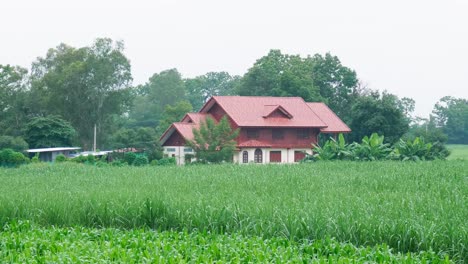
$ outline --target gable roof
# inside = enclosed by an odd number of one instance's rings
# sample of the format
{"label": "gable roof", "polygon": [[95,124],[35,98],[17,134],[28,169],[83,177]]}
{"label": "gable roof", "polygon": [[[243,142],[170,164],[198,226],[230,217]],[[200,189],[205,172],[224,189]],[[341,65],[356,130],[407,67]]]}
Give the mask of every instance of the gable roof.
{"label": "gable roof", "polygon": [[207,117],[209,116],[212,117],[211,114],[203,113],[187,113],[183,118],[181,121],[181,122],[186,123],[194,123],[198,124],[202,122],[205,122]]}
{"label": "gable roof", "polygon": [[321,128],[321,132],[326,133],[346,133],[351,132],[351,129],[332,111],[326,104],[319,102],[313,102],[315,103],[308,102],[307,104],[310,108],[314,112],[323,120],[324,120],[327,125],[327,127],[323,128]]}
{"label": "gable roof", "polygon": [[[320,128],[328,126],[308,106],[302,98],[298,97],[282,97],[242,96],[213,96],[200,110],[201,113],[207,113],[214,104],[218,103],[220,107],[224,110],[237,125],[241,127],[316,127]],[[265,117],[265,112],[270,109],[270,113],[274,111],[279,110],[285,114],[285,117]]]}

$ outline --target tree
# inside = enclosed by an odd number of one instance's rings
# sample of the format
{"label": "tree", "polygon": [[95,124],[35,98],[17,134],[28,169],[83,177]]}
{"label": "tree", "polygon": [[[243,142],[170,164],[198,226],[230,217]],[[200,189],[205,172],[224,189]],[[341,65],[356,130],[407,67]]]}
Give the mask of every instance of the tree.
{"label": "tree", "polygon": [[170,105],[166,105],[160,121],[158,127],[156,128],[156,132],[158,136],[162,136],[164,132],[173,122],[177,122],[181,120],[186,114],[192,111],[192,106],[189,102],[184,100],[185,101],[180,101],[176,103],[176,104],[172,106]]}
{"label": "tree", "polygon": [[239,135],[239,130],[237,129],[233,131],[226,116],[224,116],[217,125],[212,118],[207,118],[206,121],[201,123],[199,129],[193,129],[194,139],[187,141],[187,145],[191,147],[195,152],[195,156],[199,162],[206,163],[213,163],[228,162],[232,161],[233,153],[236,147],[236,143],[235,138]]}
{"label": "tree", "polygon": [[57,116],[49,116],[45,117],[37,117],[32,119],[26,126],[25,132],[25,136],[26,140],[31,148],[56,147],[72,146],[73,140],[76,135],[76,132],[69,122],[66,121]]}
{"label": "tree", "polygon": [[359,95],[359,82],[355,71],[342,65],[338,57],[334,56],[327,52],[324,56],[316,53],[311,59],[313,65],[311,71],[313,81],[313,85],[319,89],[321,98],[323,98],[325,103],[341,118],[346,122],[351,120],[351,111],[352,106]]}
{"label": "tree", "polygon": [[180,74],[176,69],[170,69],[153,75],[146,84],[140,87],[139,94],[135,101],[135,106],[130,113],[130,119],[134,120],[136,126],[149,126],[153,127],[157,126],[166,105],[173,105],[178,102],[185,99],[185,88],[184,83]]}
{"label": "tree", "polygon": [[302,59],[299,55],[292,55],[282,54],[280,50],[271,50],[268,54],[256,61],[253,67],[248,70],[241,80],[238,89],[239,95],[250,96],[298,96],[308,101],[323,101],[318,88],[314,86],[311,72],[313,67],[311,58]]}
{"label": "tree", "polygon": [[163,153],[162,147],[160,146],[158,138],[154,129],[147,127],[140,127],[136,128],[122,128],[117,131],[112,137],[112,146],[117,149],[124,148],[134,148],[140,151],[145,153],[150,160],[162,158]]}
{"label": "tree", "polygon": [[448,143],[463,144],[468,144],[468,99],[456,98],[447,96],[440,99],[436,104],[433,111],[434,116],[435,120],[436,126],[441,127],[448,137]]}
{"label": "tree", "polygon": [[109,131],[105,129],[112,124],[112,115],[119,115],[128,111],[132,101],[130,86],[132,79],[130,69],[130,63],[123,53],[124,47],[122,42],[114,42],[110,39],[97,39],[92,46],[78,49],[62,44],[54,49],[50,49],[44,58],[39,58],[32,66],[32,91],[39,103],[35,112],[39,115],[47,115],[51,114],[60,115],[77,129],[80,140],[85,149],[90,148],[93,138],[93,126],[97,126],[99,142],[105,142]]}
{"label": "tree", "polygon": [[381,94],[377,90],[368,95],[359,97],[352,108],[352,120],[349,127],[353,130],[350,136],[351,140],[357,141],[366,136],[376,133],[385,136],[385,142],[393,143],[400,139],[403,134],[407,132],[409,125],[409,121],[405,116],[401,108],[399,108],[400,103],[398,98],[394,95],[385,92]]}
{"label": "tree", "polygon": [[19,136],[27,114],[27,110],[25,106],[27,91],[26,81],[27,77],[27,70],[20,67],[0,64],[0,128],[1,134]]}
{"label": "tree", "polygon": [[26,141],[22,138],[20,137],[4,136],[0,136],[0,149],[11,149],[18,152],[24,152],[28,149],[28,145]]}
{"label": "tree", "polygon": [[192,79],[185,79],[185,85],[187,93],[187,97],[194,109],[200,109],[203,105],[210,97],[218,95],[234,95],[236,92],[235,88],[239,85],[240,77],[238,76],[232,76],[226,72],[209,72],[204,75],[196,77]]}

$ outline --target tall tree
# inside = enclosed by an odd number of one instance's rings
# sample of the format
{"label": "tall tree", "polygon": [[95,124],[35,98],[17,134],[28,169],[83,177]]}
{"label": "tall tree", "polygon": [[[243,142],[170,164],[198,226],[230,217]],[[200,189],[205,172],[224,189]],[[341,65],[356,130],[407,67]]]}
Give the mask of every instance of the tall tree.
{"label": "tall tree", "polygon": [[27,85],[26,87],[27,70],[21,67],[6,65],[0,65],[0,134],[17,136],[21,134],[21,131],[26,119],[27,111],[26,107]]}
{"label": "tall tree", "polygon": [[32,65],[32,85],[33,93],[38,95],[39,103],[36,113],[60,115],[70,122],[77,129],[81,143],[86,150],[91,147],[93,136],[93,127],[97,125],[98,137],[102,145],[109,133],[106,129],[113,120],[112,116],[127,112],[132,101],[130,87],[132,79],[130,69],[130,63],[123,53],[124,47],[122,42],[114,42],[110,39],[97,39],[92,46],[77,49],[63,44],[54,49],[50,49],[44,58],[40,58]]}
{"label": "tall tree", "polygon": [[162,114],[162,116],[158,126],[156,129],[156,132],[158,136],[162,136],[164,132],[173,122],[177,122],[181,120],[187,113],[192,111],[192,105],[187,101],[180,101],[175,104],[174,106],[168,105],[167,104]]}
{"label": "tall tree", "polygon": [[153,75],[146,84],[140,87],[139,95],[135,101],[135,106],[130,113],[130,118],[134,120],[136,126],[149,126],[153,127],[157,126],[166,105],[173,105],[177,102],[185,99],[185,87],[180,73],[175,69],[170,69]]}
{"label": "tall tree", "polygon": [[318,88],[321,96],[331,109],[346,122],[351,120],[351,111],[352,106],[359,95],[359,91],[358,88],[359,82],[355,71],[342,65],[338,58],[326,52],[325,56],[316,53],[311,59],[313,64],[311,71],[314,86]]}
{"label": "tall tree", "polygon": [[239,95],[252,96],[298,96],[308,101],[323,101],[318,88],[314,86],[311,73],[312,67],[312,60],[309,58],[304,59],[297,55],[291,55],[283,54],[278,50],[271,50],[268,54],[256,61],[253,67],[248,70],[241,80],[238,90]]}
{"label": "tall tree", "polygon": [[448,143],[464,144],[468,144],[468,99],[449,97],[451,96],[447,96],[440,99],[436,104],[433,111],[437,127],[442,127],[444,132],[448,135]]}
{"label": "tall tree", "polygon": [[403,111],[399,106],[401,104],[399,99],[394,95],[385,92],[381,94],[377,90],[368,95],[359,97],[352,108],[353,117],[349,127],[352,129],[351,140],[358,141],[365,136],[369,136],[373,133],[377,133],[385,136],[385,141],[391,143],[396,142],[402,135],[408,131],[409,125],[409,121],[406,117]]}
{"label": "tall tree", "polygon": [[185,85],[187,93],[187,98],[190,102],[194,109],[200,109],[207,100],[211,97],[217,95],[233,95],[237,92],[235,90],[239,83],[240,77],[238,76],[232,76],[226,72],[209,72],[207,74],[190,79],[185,79]]}

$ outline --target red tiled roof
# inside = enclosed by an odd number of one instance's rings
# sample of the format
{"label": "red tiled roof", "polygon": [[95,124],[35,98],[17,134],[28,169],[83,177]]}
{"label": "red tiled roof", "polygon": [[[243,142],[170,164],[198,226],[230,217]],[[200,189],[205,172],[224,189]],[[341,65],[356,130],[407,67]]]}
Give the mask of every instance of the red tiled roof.
{"label": "red tiled roof", "polygon": [[[214,96],[208,102],[199,112],[206,113],[213,104],[212,99],[220,105],[238,126],[243,127],[327,127],[326,123],[321,120],[308,106],[302,98],[298,97],[266,97],[228,96]],[[292,118],[284,117],[264,117],[266,110],[274,110],[280,106],[293,117]],[[278,106],[273,108],[268,106]]]}
{"label": "red tiled roof", "polygon": [[250,140],[243,142],[239,144],[238,143],[238,147],[244,147],[242,148],[249,147],[271,147],[271,144],[264,142],[252,139],[253,140]]}
{"label": "red tiled roof", "polygon": [[321,132],[326,133],[344,133],[351,132],[351,129],[332,111],[326,104],[319,102],[315,103],[307,103],[307,104],[327,125],[327,127],[323,128],[321,128]]}
{"label": "red tiled roof", "polygon": [[205,121],[208,116],[212,117],[211,114],[203,113],[187,113],[184,117],[181,122],[186,123],[192,122],[198,124],[202,122],[203,121]]}

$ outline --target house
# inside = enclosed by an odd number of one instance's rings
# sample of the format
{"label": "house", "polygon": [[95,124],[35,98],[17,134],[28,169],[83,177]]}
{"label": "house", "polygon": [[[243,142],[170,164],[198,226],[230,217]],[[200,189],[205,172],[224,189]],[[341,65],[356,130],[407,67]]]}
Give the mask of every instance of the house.
{"label": "house", "polygon": [[193,150],[186,146],[186,141],[193,138],[193,130],[199,127],[200,123],[210,117],[218,121],[226,115],[233,129],[241,129],[237,138],[237,150],[234,154],[233,161],[237,163],[292,163],[297,162],[304,158],[306,153],[312,154],[312,144],[317,144],[319,133],[347,133],[351,131],[335,113],[323,103],[309,103],[298,97],[213,96],[204,105],[198,113],[187,113],[180,122],[173,123],[165,132],[160,139],[165,155],[176,158],[177,164],[183,164],[191,161],[194,154]]}
{"label": "house", "polygon": [[55,147],[53,148],[48,148],[30,149],[26,150],[29,154],[31,158],[37,154],[39,156],[40,161],[49,162],[55,161],[56,157],[61,154],[65,155],[66,157],[70,157],[74,154],[75,154],[77,150],[82,149],[78,147]]}

